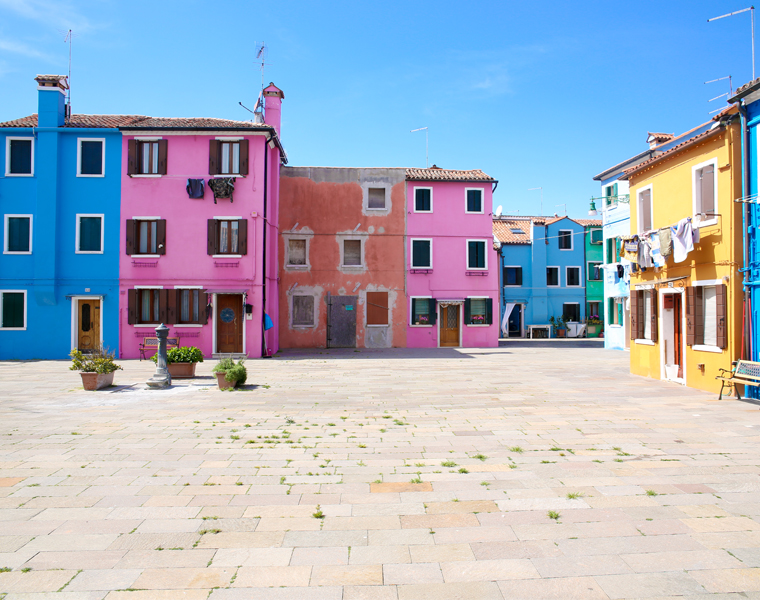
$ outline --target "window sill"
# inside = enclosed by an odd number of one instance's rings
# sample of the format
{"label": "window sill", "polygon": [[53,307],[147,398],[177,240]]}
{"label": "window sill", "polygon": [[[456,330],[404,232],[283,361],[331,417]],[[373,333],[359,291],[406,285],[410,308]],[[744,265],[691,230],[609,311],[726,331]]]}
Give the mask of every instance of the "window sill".
{"label": "window sill", "polygon": [[22,327],[18,328],[14,327],[0,327],[0,331],[26,331],[28,327]]}
{"label": "window sill", "polygon": [[416,208],[413,212],[413,213],[418,214],[431,214],[434,212],[431,210],[426,211],[424,210],[416,210]]}
{"label": "window sill", "polygon": [[489,327],[492,325],[490,324],[464,324],[468,327],[479,327],[477,328]]}
{"label": "window sill", "polygon": [[652,340],[644,339],[635,339],[635,344],[643,345],[654,346],[655,344]]}
{"label": "window sill", "polygon": [[210,177],[210,179],[235,178],[243,178],[247,177],[245,175],[237,174],[216,174]]}
{"label": "window sill", "polygon": [[298,265],[286,264],[285,267],[287,269],[300,270],[304,270],[309,268],[309,265]]}
{"label": "window sill", "polygon": [[6,172],[5,177],[34,177],[34,173],[23,174],[15,173],[7,173]]}
{"label": "window sill", "polygon": [[482,211],[465,211],[465,214],[479,214],[481,215],[485,213],[481,210]]}
{"label": "window sill", "polygon": [[695,351],[707,352],[718,353],[722,353],[724,350],[716,346],[704,345],[695,345],[690,348]]}
{"label": "window sill", "polygon": [[520,288],[523,286],[521,285],[514,285],[511,284],[507,285],[503,285],[503,287],[508,288]]}
{"label": "window sill", "polygon": [[[704,221],[700,221],[697,226],[698,229],[711,226],[718,225],[718,221],[717,218],[716,218]],[[691,221],[694,222],[694,219]]]}
{"label": "window sill", "polygon": [[424,324],[410,324],[409,327],[422,328],[431,328],[435,326],[432,324],[422,325]]}
{"label": "window sill", "polygon": [[242,258],[243,256],[244,255],[236,254],[222,254],[220,255],[212,255],[212,258],[219,259],[231,259]]}
{"label": "window sill", "polygon": [[131,174],[133,175],[129,175],[129,177],[134,178],[160,178],[164,176],[161,174]]}
{"label": "window sill", "polygon": [[159,327],[160,324],[156,323],[157,324],[133,324],[133,327],[138,328],[151,328],[155,329],[155,328]]}
{"label": "window sill", "polygon": [[379,208],[367,207],[366,210],[369,211],[374,211],[385,212],[389,210],[389,208],[383,207],[384,208]]}
{"label": "window sill", "polygon": [[608,324],[607,326],[608,328],[617,329],[622,329],[623,327],[622,325],[618,324]]}
{"label": "window sill", "polygon": [[7,250],[2,253],[5,255],[31,255],[33,251],[13,251]]}
{"label": "window sill", "polygon": [[104,252],[102,251],[84,251],[76,250],[75,253],[78,254],[87,254],[91,255],[104,254]]}
{"label": "window sill", "polygon": [[479,268],[467,267],[466,271],[470,271],[481,272],[488,271],[488,269],[487,267]]}
{"label": "window sill", "polygon": [[585,286],[577,285],[567,285],[564,287],[569,288],[582,288]]}
{"label": "window sill", "polygon": [[297,329],[312,329],[316,327],[315,323],[311,325],[299,324],[294,324],[293,323],[292,328]]}
{"label": "window sill", "polygon": [[346,264],[340,266],[343,269],[363,269],[366,267],[363,265],[344,265]]}
{"label": "window sill", "polygon": [[77,177],[88,178],[104,178],[106,174],[85,174],[77,173]]}
{"label": "window sill", "polygon": [[374,328],[385,327],[385,328],[389,327],[389,324],[367,324],[366,327],[376,327]]}
{"label": "window sill", "polygon": [[130,255],[130,258],[136,259],[145,258],[160,258],[161,255],[155,254],[133,254],[135,255]]}
{"label": "window sill", "polygon": [[203,324],[173,324],[172,327],[179,328],[200,328],[204,326]]}

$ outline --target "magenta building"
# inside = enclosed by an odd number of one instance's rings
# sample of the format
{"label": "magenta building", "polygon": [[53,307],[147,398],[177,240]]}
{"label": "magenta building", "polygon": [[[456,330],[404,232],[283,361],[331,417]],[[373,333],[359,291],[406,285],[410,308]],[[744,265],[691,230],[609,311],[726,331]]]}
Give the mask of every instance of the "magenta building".
{"label": "magenta building", "polygon": [[427,169],[406,169],[407,221],[406,249],[407,263],[407,298],[408,304],[407,347],[496,347],[498,343],[498,258],[493,246],[492,219],[492,191],[497,181],[479,170],[447,170],[434,166]]}
{"label": "magenta building", "polygon": [[145,350],[145,338],[155,336],[155,327],[162,322],[170,328],[170,337],[179,337],[181,346],[198,346],[206,357],[231,354],[259,357],[277,352],[279,345],[277,326],[266,330],[266,312],[274,323],[278,323],[278,282],[277,232],[280,164],[287,161],[279,138],[282,92],[271,83],[264,91],[264,116],[251,122],[206,118],[138,118],[122,128],[122,180],[119,311],[119,356],[125,359],[151,355],[155,349]]}

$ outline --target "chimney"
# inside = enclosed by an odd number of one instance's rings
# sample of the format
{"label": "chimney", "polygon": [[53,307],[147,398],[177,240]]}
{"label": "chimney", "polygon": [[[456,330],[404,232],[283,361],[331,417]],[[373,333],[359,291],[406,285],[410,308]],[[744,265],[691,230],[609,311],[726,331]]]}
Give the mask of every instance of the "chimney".
{"label": "chimney", "polygon": [[63,75],[38,75],[34,78],[38,85],[38,127],[60,127],[65,124],[66,110],[65,96],[68,85],[67,77]]}
{"label": "chimney", "polygon": [[272,83],[270,82],[269,86],[264,89],[265,111],[265,123],[274,127],[279,137],[281,125],[281,103],[284,98],[284,93]]}

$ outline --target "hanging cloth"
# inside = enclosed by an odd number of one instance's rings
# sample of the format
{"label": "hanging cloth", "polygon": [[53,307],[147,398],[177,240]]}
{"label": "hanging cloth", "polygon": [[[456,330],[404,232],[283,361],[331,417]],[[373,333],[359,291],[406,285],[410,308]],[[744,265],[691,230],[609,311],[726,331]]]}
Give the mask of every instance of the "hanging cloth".
{"label": "hanging cloth", "polygon": [[204,179],[188,179],[186,188],[189,198],[194,199],[199,199],[204,197],[205,190],[204,183]]}
{"label": "hanging cloth", "polygon": [[502,320],[501,327],[502,331],[507,338],[508,336],[508,321],[512,311],[516,305],[516,303],[507,303],[505,306],[504,316]]}
{"label": "hanging cloth", "polygon": [[621,246],[621,257],[633,261],[638,261],[639,245],[639,239],[637,235],[629,238],[623,238]]}
{"label": "hanging cloth", "polygon": [[622,279],[623,278],[625,273],[625,269],[623,265],[621,265],[623,264],[617,265],[617,275],[618,279]]}
{"label": "hanging cloth", "polygon": [[650,250],[649,244],[644,240],[640,240],[638,247],[638,258],[637,256],[638,263],[641,269],[644,270],[653,266]]}
{"label": "hanging cloth", "polygon": [[651,234],[648,242],[651,249],[651,253],[652,261],[655,267],[665,267],[665,260],[661,254],[659,233],[655,232]]}
{"label": "hanging cloth", "polygon": [[216,204],[217,199],[223,199],[228,198],[233,202],[233,193],[235,185],[235,178],[214,178],[209,180],[208,185],[214,194],[214,203]]}
{"label": "hanging cloth", "polygon": [[689,254],[693,249],[693,235],[691,219],[687,217],[679,221],[676,226],[671,226],[673,247],[674,262],[679,263],[684,262]]}
{"label": "hanging cloth", "polygon": [[673,249],[671,235],[671,231],[670,227],[665,227],[667,228],[660,229],[658,233],[660,250],[660,253],[663,258],[666,258],[672,254]]}

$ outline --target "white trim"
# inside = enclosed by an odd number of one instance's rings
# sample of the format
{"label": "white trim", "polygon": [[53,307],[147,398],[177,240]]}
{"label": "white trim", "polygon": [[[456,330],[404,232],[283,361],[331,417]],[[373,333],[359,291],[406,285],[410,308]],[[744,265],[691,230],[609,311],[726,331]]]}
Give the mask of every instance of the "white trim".
{"label": "white trim", "polygon": [[699,351],[717,353],[722,353],[724,350],[720,347],[708,345],[694,345],[690,348],[695,351]]}
{"label": "white trim", "polygon": [[[517,268],[519,268],[522,272],[523,266],[521,265],[503,265],[502,268],[502,287],[515,288],[520,288],[524,286],[521,284],[517,285],[517,284],[513,285],[504,283],[503,279],[503,275],[504,269]],[[522,275],[521,273],[521,277],[522,279]]]}
{"label": "white trim", "polygon": [[132,138],[136,141],[142,141],[140,142],[149,141],[158,141],[163,139],[164,138],[160,136],[156,137],[144,137],[136,136]]}
{"label": "white trim", "polygon": [[[471,271],[488,271],[488,244],[490,240],[474,238],[470,239],[469,238],[465,240],[465,258],[466,270]],[[471,267],[469,264],[469,242],[482,242],[484,246],[484,267]]]}
{"label": "white trim", "polygon": [[[5,169],[5,177],[33,177],[35,172],[35,140],[33,136],[6,136]],[[22,140],[31,141],[31,173],[18,173],[14,174],[10,173],[11,156],[10,149],[10,142],[14,140]]]}
{"label": "white trim", "polygon": [[57,86],[43,86],[38,84],[37,89],[39,91],[57,91],[65,96],[66,95],[66,91],[60,87],[56,85]]}
{"label": "white trim", "polygon": [[78,348],[78,317],[79,319],[78,304],[78,300],[89,300],[98,299],[100,302],[100,337],[98,347],[103,344],[103,330],[104,308],[103,310],[104,299],[103,295],[99,295],[84,295],[72,296],[70,297],[71,303],[72,319],[71,317],[71,348],[73,349]]}
{"label": "white trim", "polygon": [[210,176],[209,179],[213,179],[232,178],[245,178],[246,176],[247,175],[235,174],[218,174],[216,175]]}
{"label": "white trim", "polygon": [[[577,288],[584,287],[583,283],[582,270],[582,266],[565,266],[565,287],[572,288]],[[578,285],[573,285],[569,284],[569,279],[568,275],[569,269],[578,269],[578,281],[579,281]]]}
{"label": "white trim", "polygon": [[[4,231],[3,254],[16,255],[31,255],[33,251],[33,214],[4,214]],[[12,251],[8,250],[9,238],[9,218],[29,218],[29,251]]]}
{"label": "white trim", "polygon": [[136,285],[131,289],[164,289],[164,285]]}
{"label": "white trim", "polygon": [[[581,303],[579,302],[563,302],[562,305],[563,314],[562,315],[564,318],[564,306],[567,305],[577,305],[578,307],[578,321],[576,322],[580,322],[582,317],[581,314],[581,309],[580,311]],[[568,322],[575,322],[577,321],[572,321],[568,320]]]}
{"label": "white trim", "polygon": [[[561,251],[574,251],[574,236],[576,232],[571,229],[557,229],[558,249]],[[563,248],[559,247],[559,241],[563,238],[562,233],[565,232],[570,232],[569,240],[570,238],[570,248]]]}
{"label": "white trim", "polygon": [[[410,244],[409,249],[410,255],[410,269],[433,269],[433,238],[410,238]],[[413,251],[413,241],[429,241],[429,266],[415,266],[413,263],[414,258]]]}
{"label": "white trim", "polygon": [[204,289],[204,286],[192,285],[176,285],[175,284],[174,289]]}
{"label": "white trim", "polygon": [[548,287],[557,288],[561,287],[561,276],[560,267],[558,266],[554,266],[548,265],[547,264],[546,269],[556,269],[557,271],[557,284],[555,285],[550,285],[548,282],[548,276],[547,278],[546,285],[547,289]]}
{"label": "white trim", "polygon": [[[28,323],[27,318],[27,290],[7,289],[0,289],[0,331],[23,331],[27,330]],[[24,297],[23,301],[24,307],[23,327],[2,327],[2,311],[3,295],[6,293],[22,293]]]}
{"label": "white trim", "polygon": [[240,216],[214,216],[213,219],[218,220],[244,220],[244,217]]}
{"label": "white trim", "polygon": [[[433,186],[413,186],[413,190],[412,199],[413,204],[412,208],[414,213],[427,214],[433,213]],[[420,210],[418,211],[416,208],[416,189],[426,189],[430,191],[430,211]]]}
{"label": "white trim", "polygon": [[686,333],[687,329],[686,312],[686,297],[684,289],[669,288],[661,290],[657,293],[658,311],[657,324],[658,322],[658,344],[660,347],[659,357],[660,363],[660,380],[666,380],[665,364],[667,359],[666,354],[666,337],[664,329],[664,299],[665,295],[674,295],[679,294],[681,298],[681,347],[680,351],[681,355],[683,377],[668,380],[682,385],[686,385],[686,371],[687,356]]}
{"label": "white trim", "polygon": [[[77,213],[76,218],[75,254],[104,254],[104,232],[105,228],[104,223],[104,214],[93,214]],[[79,249],[80,245],[80,232],[81,218],[95,217],[99,217],[101,220],[101,251],[82,251]]]}
{"label": "white trim", "polygon": [[229,142],[242,141],[246,138],[243,137],[227,136],[218,136],[213,139],[220,141],[225,141]]}
{"label": "white trim", "polygon": [[212,258],[220,258],[218,259],[226,258],[230,259],[235,258],[242,258],[243,256],[244,255],[236,254],[219,254],[215,255],[212,255]]}
{"label": "white trim", "polygon": [[136,259],[145,258],[159,258],[163,255],[153,254],[133,254],[135,255],[130,255],[130,258]]}
{"label": "white trim", "polygon": [[604,277],[602,276],[598,279],[590,279],[590,274],[594,267],[589,268],[589,265],[599,265],[600,275],[603,270],[603,265],[606,264],[602,261],[587,261],[587,281],[594,282],[599,282],[604,283]]}
{"label": "white trim", "polygon": [[[489,327],[493,325],[493,323],[489,324],[485,323],[481,324],[461,323],[467,327]],[[493,299],[489,296],[467,296],[466,298],[470,300],[475,299],[481,299],[486,300]],[[462,318],[464,315],[462,311]],[[487,308],[487,302],[486,304],[486,310]],[[493,309],[493,303],[492,305],[492,311]],[[486,316],[488,315],[483,315]]]}
{"label": "white trim", "polygon": [[132,174],[128,177],[135,178],[160,178],[164,176],[160,174],[159,174]]}
{"label": "white trim", "polygon": [[[463,303],[456,304],[459,314],[459,338],[457,347],[462,348],[462,343],[464,326],[463,321],[463,313],[464,307]],[[441,320],[442,309],[441,304],[436,304],[437,314],[436,322],[437,338],[437,347],[441,348],[440,336],[442,325],[442,318]]]}
{"label": "white trim", "polygon": [[133,324],[133,327],[138,328],[149,328],[153,329],[157,328],[161,324],[157,323],[153,323],[155,324]]}
{"label": "white trim", "polygon": [[131,220],[152,221],[157,220],[161,220],[161,216],[135,216],[131,218]]}
{"label": "white trim", "polygon": [[[465,204],[465,214],[484,214],[485,196],[485,192],[484,188],[465,188],[464,196]],[[481,203],[481,211],[469,211],[467,208],[467,191],[481,191],[480,205]]]}
{"label": "white trim", "polygon": [[[88,177],[101,178],[105,177],[105,168],[106,162],[105,158],[106,154],[106,138],[81,138],[77,138],[76,177]],[[102,146],[101,165],[101,174],[81,174],[81,152],[82,142],[100,142]]]}
{"label": "white trim", "polygon": [[[695,183],[696,171],[712,164],[714,168],[713,186],[714,206],[713,213],[719,214],[718,195],[718,175],[719,173],[717,156],[708,160],[698,164],[692,167],[692,177],[691,181],[692,189],[692,205],[694,218],[698,214],[697,209],[696,187]],[[698,224],[698,228],[718,224],[718,216],[712,216],[703,221],[699,221],[693,220],[693,224]]]}
{"label": "white trim", "polygon": [[203,324],[172,324],[172,327],[179,328],[200,328],[204,326]]}
{"label": "white trim", "polygon": [[637,224],[638,234],[644,231],[642,224],[642,216],[640,196],[642,192],[649,190],[650,192],[650,228],[654,227],[654,203],[653,184],[650,184],[637,190],[636,195],[636,206]]}
{"label": "white trim", "polygon": [[652,340],[644,339],[637,339],[635,340],[634,340],[636,344],[654,346],[655,344]]}
{"label": "white trim", "polygon": [[409,321],[407,325],[408,327],[421,328],[428,328],[436,326],[431,323],[424,325],[413,324],[412,321],[414,316],[413,311],[413,299],[426,299],[431,300],[434,298],[431,296],[409,296]]}
{"label": "white trim", "polygon": [[691,286],[694,287],[712,286],[723,285],[725,282],[721,279],[717,279],[715,280],[699,280],[691,282]]}
{"label": "white trim", "polygon": [[[242,315],[246,315],[245,310],[245,301],[246,293],[242,292],[231,292],[229,293],[215,292],[211,294],[212,296],[212,354],[218,354],[217,341],[216,319],[217,313],[217,297],[221,295],[239,295],[243,304],[241,304]],[[247,330],[246,321],[248,320],[244,317],[242,320],[242,354],[247,356]],[[262,335],[265,335],[262,330]]]}

